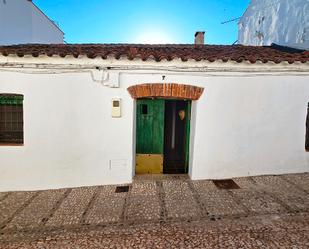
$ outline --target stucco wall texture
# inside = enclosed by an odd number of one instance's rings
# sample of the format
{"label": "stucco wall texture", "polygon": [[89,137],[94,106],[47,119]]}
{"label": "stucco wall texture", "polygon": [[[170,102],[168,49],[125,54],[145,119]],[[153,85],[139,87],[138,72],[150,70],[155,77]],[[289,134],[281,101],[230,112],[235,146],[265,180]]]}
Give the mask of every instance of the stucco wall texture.
{"label": "stucco wall texture", "polygon": [[[191,122],[189,176],[193,179],[214,179],[269,174],[309,172],[309,153],[305,151],[305,126],[309,94],[308,73],[287,72],[279,73],[268,72],[260,73],[232,71],[228,73],[220,71],[214,72],[186,72],[151,70],[118,70],[118,78],[110,77],[112,87],[93,81],[93,74],[88,70],[70,70],[54,73],[58,70],[45,69],[39,73],[39,69],[33,69],[32,72],[22,69],[12,71],[1,69],[0,74],[0,93],[16,93],[24,95],[24,146],[0,146],[0,191],[15,190],[30,190],[95,185],[130,183],[135,171],[135,101],[126,89],[133,85],[145,83],[181,83],[205,88],[204,92],[198,100],[192,102],[192,118]],[[111,112],[113,98],[121,99],[121,118],[111,118]],[[302,64],[303,69],[309,68],[307,64]],[[32,63],[41,59],[31,59]],[[253,66],[248,63],[244,68]]]}

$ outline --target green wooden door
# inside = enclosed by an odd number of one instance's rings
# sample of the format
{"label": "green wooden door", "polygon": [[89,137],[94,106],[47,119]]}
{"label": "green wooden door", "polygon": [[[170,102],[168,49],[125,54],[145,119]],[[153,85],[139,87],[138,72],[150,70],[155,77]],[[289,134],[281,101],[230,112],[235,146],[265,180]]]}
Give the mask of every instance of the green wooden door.
{"label": "green wooden door", "polygon": [[163,147],[164,125],[164,100],[160,99],[154,99],[156,100],[148,99],[137,100],[137,128],[136,149],[136,153],[145,154],[163,154]]}
{"label": "green wooden door", "polygon": [[[166,101],[163,99],[137,99],[136,120],[136,174],[152,174],[163,173],[163,160],[169,157],[168,153],[164,155],[164,138],[169,130],[164,131],[166,124],[165,115]],[[191,101],[187,101],[186,104],[185,111],[186,115],[184,133],[179,134],[176,136],[184,136],[184,141],[183,145],[184,161],[182,164],[184,168],[184,172],[187,173],[188,171],[189,158],[190,136],[191,105]],[[178,111],[175,115],[178,117]]]}
{"label": "green wooden door", "polygon": [[163,173],[163,154],[164,132],[164,113],[165,101],[161,99],[141,99],[137,100],[136,131],[136,152],[137,156],[136,161],[136,173]]}

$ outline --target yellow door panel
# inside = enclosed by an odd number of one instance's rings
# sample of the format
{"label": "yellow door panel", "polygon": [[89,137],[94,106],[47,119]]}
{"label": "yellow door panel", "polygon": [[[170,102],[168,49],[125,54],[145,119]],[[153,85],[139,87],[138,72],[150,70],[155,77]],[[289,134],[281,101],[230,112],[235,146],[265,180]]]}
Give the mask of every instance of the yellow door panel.
{"label": "yellow door panel", "polygon": [[163,172],[163,155],[161,154],[136,154],[136,174],[162,174]]}

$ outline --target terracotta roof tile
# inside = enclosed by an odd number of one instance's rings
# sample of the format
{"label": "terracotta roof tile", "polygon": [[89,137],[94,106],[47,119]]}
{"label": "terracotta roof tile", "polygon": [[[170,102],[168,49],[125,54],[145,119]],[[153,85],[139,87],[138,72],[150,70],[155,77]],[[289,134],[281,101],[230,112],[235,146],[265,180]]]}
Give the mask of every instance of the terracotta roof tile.
{"label": "terracotta roof tile", "polygon": [[286,47],[276,45],[268,46],[253,46],[231,45],[189,45],[173,44],[165,45],[111,44],[56,44],[51,45],[37,44],[29,44],[25,45],[0,46],[0,53],[4,56],[15,54],[20,57],[27,55],[31,55],[34,57],[41,55],[51,56],[56,55],[63,57],[71,55],[76,58],[80,55],[84,55],[90,58],[100,58],[105,59],[109,56],[119,59],[123,57],[132,60],[137,58],[144,61],[151,58],[158,62],[165,59],[169,61],[175,59],[180,59],[185,62],[191,59],[198,61],[205,60],[212,62],[219,60],[226,62],[230,60],[238,62],[249,61],[254,64],[258,61],[265,63],[271,61],[278,63],[285,61],[291,64],[297,61],[304,63],[309,61],[309,51],[298,50]]}

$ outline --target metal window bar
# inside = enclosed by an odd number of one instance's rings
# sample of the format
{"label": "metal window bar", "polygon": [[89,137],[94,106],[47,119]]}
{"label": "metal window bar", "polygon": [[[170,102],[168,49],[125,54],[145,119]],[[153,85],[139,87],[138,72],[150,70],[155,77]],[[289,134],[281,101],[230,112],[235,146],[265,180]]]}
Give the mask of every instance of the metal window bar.
{"label": "metal window bar", "polygon": [[23,95],[9,94],[0,94],[0,143],[17,144],[23,144],[23,105],[22,103],[23,99]]}

